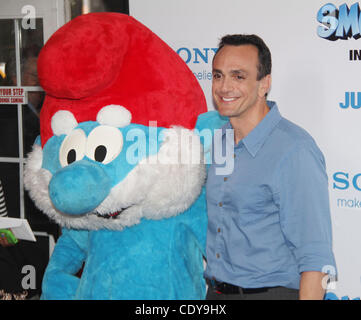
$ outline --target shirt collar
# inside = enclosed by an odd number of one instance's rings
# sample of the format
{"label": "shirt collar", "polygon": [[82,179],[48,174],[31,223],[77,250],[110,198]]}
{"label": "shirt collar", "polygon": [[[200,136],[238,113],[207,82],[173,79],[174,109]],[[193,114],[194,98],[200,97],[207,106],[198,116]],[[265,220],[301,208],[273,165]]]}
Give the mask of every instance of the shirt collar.
{"label": "shirt collar", "polygon": [[[279,122],[282,117],[279,111],[276,103],[272,101],[267,101],[267,105],[269,106],[270,110],[262,120],[245,138],[240,141],[246,148],[251,155],[255,157],[260,149],[264,144],[270,134]],[[222,129],[233,129],[229,121]],[[223,130],[223,134],[225,134],[225,130]]]}

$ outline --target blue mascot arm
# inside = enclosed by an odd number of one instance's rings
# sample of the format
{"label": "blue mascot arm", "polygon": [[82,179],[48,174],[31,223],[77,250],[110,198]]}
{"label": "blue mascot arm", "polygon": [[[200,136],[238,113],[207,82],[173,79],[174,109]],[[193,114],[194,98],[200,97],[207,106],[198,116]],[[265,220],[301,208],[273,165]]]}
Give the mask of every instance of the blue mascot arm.
{"label": "blue mascot arm", "polygon": [[[203,274],[204,270],[203,265],[203,259],[206,255],[207,213],[206,196],[205,187],[203,186],[201,193],[197,199],[189,209],[179,216],[179,224],[177,225],[173,244],[175,249],[171,251],[181,255],[182,259],[173,259],[181,272],[177,273],[173,280],[181,290],[178,290],[178,299],[204,299],[206,286]],[[217,111],[211,111],[200,115],[197,120],[195,131],[199,134],[202,143],[204,147],[205,160],[208,165],[211,161],[212,141],[215,129],[220,129],[229,119],[220,117]]]}
{"label": "blue mascot arm", "polygon": [[[220,116],[217,111],[209,111],[198,116],[196,127],[202,143],[204,147],[204,154],[206,163],[209,165],[211,162],[212,140],[216,129],[219,129],[228,122],[228,118]],[[197,244],[202,252],[203,256],[205,256],[206,235],[207,227],[207,213],[206,196],[205,187],[203,187],[201,193],[197,199],[188,210],[191,213],[188,225],[191,229],[197,240]]]}
{"label": "blue mascot arm", "polygon": [[45,273],[42,286],[42,295],[41,299],[46,300],[65,300],[74,299],[80,280],[80,279],[74,275],[80,270],[86,257],[89,231],[63,229],[62,235],[58,240]]}

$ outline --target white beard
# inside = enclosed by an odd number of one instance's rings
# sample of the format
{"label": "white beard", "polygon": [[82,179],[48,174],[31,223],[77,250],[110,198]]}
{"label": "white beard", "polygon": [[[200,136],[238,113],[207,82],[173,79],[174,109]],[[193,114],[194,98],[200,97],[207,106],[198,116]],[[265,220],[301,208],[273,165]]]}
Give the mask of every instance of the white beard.
{"label": "white beard", "polygon": [[[178,127],[165,130],[165,139],[157,154],[144,159],[120,182],[112,188],[108,196],[93,212],[78,216],[65,214],[55,209],[49,197],[48,186],[53,175],[47,170],[42,168],[43,152],[41,146],[35,145],[27,160],[25,167],[24,182],[30,196],[37,206],[41,210],[62,227],[90,230],[105,229],[119,230],[139,223],[142,218],[157,220],[174,216],[183,212],[189,208],[198,197],[205,181],[206,173],[203,158],[203,147],[198,136],[193,131]],[[107,219],[99,216],[123,210],[116,218]],[[180,144],[180,135],[186,131],[190,138]]]}

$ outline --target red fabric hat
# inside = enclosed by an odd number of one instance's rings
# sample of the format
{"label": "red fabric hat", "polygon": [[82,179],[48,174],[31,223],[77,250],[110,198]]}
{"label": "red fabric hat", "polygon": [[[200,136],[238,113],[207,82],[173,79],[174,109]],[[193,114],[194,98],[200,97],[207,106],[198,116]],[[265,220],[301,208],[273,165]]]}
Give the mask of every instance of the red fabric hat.
{"label": "red fabric hat", "polygon": [[60,28],[47,42],[40,53],[38,61],[38,74],[40,83],[47,94],[40,115],[41,136],[42,146],[54,134],[51,127],[51,119],[58,110],[67,110],[72,112],[78,123],[85,121],[95,121],[99,110],[108,105],[121,105],[130,111],[133,123],[149,126],[149,121],[156,121],[159,127],[181,126],[190,129],[194,128],[198,115],[207,111],[206,103],[202,90],[194,76],[183,60],[166,44],[149,29],[131,17],[117,13],[93,13],[77,17]]}

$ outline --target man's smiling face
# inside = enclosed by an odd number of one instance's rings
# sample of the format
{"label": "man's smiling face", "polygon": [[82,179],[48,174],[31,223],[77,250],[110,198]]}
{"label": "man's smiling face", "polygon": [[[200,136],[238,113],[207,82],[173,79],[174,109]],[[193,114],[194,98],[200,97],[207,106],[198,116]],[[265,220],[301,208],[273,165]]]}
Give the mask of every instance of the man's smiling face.
{"label": "man's smiling face", "polygon": [[213,70],[212,93],[217,109],[222,116],[235,117],[240,117],[244,114],[264,98],[266,92],[263,83],[266,77],[262,79],[258,80],[258,66],[259,62],[258,55],[258,49],[252,45],[242,45],[238,46],[226,45],[219,50],[213,61]]}

